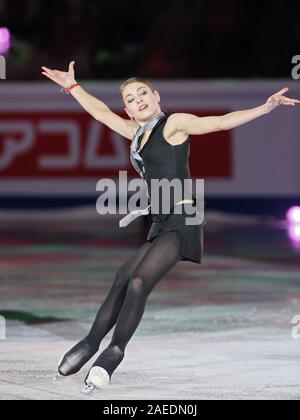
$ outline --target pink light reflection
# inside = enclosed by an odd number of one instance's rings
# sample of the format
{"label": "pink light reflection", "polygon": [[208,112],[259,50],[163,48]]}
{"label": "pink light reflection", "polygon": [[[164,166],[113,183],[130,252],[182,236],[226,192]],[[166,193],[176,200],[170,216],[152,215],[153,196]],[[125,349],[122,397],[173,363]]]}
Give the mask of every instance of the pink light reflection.
{"label": "pink light reflection", "polygon": [[11,41],[11,35],[9,29],[5,27],[1,27],[0,30],[0,54],[3,54],[7,52],[10,48],[11,44],[10,39]]}
{"label": "pink light reflection", "polygon": [[293,224],[300,224],[300,208],[299,206],[295,206],[291,208],[288,211],[286,216],[288,221]]}
{"label": "pink light reflection", "polygon": [[296,224],[297,225],[291,225],[288,229],[288,235],[289,237],[295,244],[300,245],[300,225]]}
{"label": "pink light reflection", "polygon": [[10,32],[8,28],[2,27],[0,29],[0,44],[4,44],[9,42],[10,40]]}

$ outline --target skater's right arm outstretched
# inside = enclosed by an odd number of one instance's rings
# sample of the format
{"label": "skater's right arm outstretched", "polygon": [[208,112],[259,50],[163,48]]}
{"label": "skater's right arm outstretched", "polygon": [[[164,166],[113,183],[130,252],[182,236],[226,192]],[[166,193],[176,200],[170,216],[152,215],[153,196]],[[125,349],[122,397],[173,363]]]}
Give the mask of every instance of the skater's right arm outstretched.
{"label": "skater's right arm outstretched", "polygon": [[[139,126],[135,121],[125,119],[110,110],[110,109],[105,103],[88,93],[81,86],[77,86],[71,90],[72,96],[78,101],[83,108],[97,120],[99,121],[124,137],[131,140]],[[42,66],[43,72],[41,73],[64,88],[76,83],[74,68],[74,60],[69,65],[69,70],[66,72],[56,70],[52,70],[46,67]]]}

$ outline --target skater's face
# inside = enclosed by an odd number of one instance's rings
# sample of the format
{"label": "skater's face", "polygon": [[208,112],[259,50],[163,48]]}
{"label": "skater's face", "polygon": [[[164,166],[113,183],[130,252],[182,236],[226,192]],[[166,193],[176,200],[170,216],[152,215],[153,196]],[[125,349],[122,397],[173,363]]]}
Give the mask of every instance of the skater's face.
{"label": "skater's face", "polygon": [[134,119],[138,122],[145,122],[150,119],[157,114],[161,112],[160,105],[160,97],[158,91],[152,91],[150,87],[140,82],[136,82],[126,85],[122,93],[123,100],[125,105],[125,110],[128,115],[131,119]]}

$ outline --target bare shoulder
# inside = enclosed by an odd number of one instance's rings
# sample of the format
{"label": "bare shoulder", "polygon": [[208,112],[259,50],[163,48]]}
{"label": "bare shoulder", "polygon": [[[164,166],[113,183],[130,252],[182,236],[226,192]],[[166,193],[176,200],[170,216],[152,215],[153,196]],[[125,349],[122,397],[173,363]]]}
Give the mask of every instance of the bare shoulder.
{"label": "bare shoulder", "polygon": [[178,113],[174,113],[169,116],[166,123],[163,131],[163,135],[166,141],[172,145],[179,145],[185,142],[186,141],[188,136],[184,132],[180,130],[180,123],[182,114]]}

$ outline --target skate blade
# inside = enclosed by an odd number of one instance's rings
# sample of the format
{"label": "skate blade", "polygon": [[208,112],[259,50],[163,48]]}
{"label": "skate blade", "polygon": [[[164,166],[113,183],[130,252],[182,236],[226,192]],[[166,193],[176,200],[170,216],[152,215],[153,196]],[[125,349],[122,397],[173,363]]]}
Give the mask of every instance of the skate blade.
{"label": "skate blade", "polygon": [[88,394],[92,393],[95,389],[99,390],[103,390],[108,386],[110,382],[110,378],[109,375],[106,370],[100,367],[93,367],[90,371],[88,376],[85,382],[87,386],[83,389],[84,393],[88,392]]}
{"label": "skate blade", "polygon": [[87,385],[83,388],[81,392],[86,395],[89,395],[93,393],[96,388],[94,385],[88,384],[90,385]]}
{"label": "skate blade", "polygon": [[64,378],[64,376],[59,373],[57,373],[52,379],[53,382],[56,383],[63,380]]}
{"label": "skate blade", "polygon": [[[55,383],[63,379],[63,377],[58,371],[57,374],[53,377],[52,381]],[[59,361],[58,364],[58,369],[63,359],[63,356],[62,356]]]}

